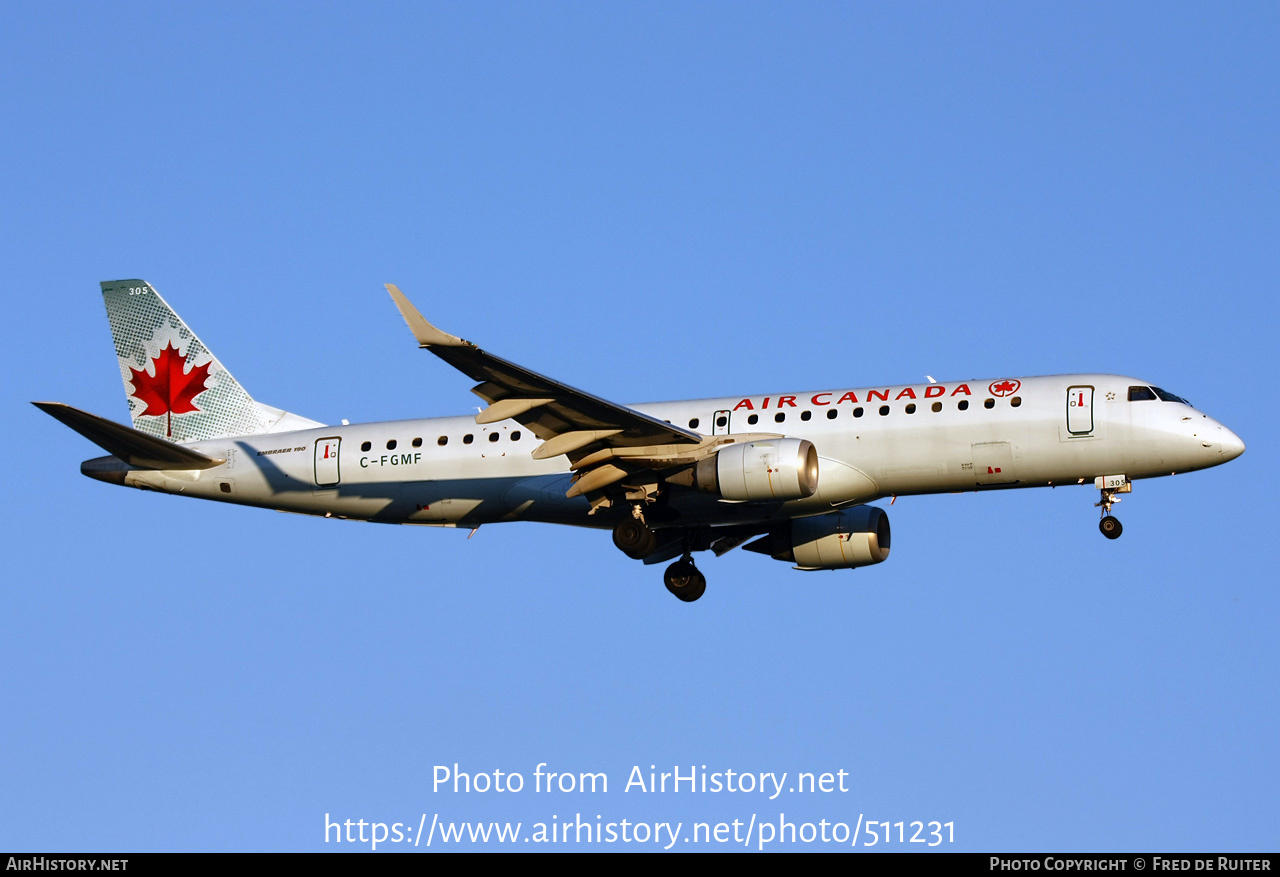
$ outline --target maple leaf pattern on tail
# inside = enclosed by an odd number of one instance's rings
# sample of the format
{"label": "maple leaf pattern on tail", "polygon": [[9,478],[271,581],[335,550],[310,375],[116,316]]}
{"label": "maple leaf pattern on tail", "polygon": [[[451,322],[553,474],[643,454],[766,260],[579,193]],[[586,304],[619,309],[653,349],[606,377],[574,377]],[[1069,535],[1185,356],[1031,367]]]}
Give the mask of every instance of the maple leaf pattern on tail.
{"label": "maple leaf pattern on tail", "polygon": [[145,403],[146,407],[140,414],[151,416],[167,415],[167,436],[172,437],[172,415],[196,412],[200,410],[193,402],[194,398],[206,389],[210,366],[209,362],[185,372],[185,358],[170,341],[151,362],[154,368],[154,377],[147,371],[130,367],[134,388],[132,396]]}

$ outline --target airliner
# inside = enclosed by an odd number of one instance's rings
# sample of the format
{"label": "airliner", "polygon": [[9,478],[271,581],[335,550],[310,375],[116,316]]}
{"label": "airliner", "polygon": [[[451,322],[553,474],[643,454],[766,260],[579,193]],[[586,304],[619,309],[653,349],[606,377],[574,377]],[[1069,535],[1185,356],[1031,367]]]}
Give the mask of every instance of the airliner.
{"label": "airliner", "polygon": [[616,404],[509,362],[429,323],[394,284],[385,286],[418,345],[477,382],[472,389],[487,405],[475,415],[357,424],[325,424],[255,401],[147,281],[121,280],[101,284],[132,420],[132,428],[58,402],[32,403],[109,453],[82,463],[81,472],[98,481],[179,495],[319,516],[397,524],[472,528],[508,521],[533,521],[609,529],[619,550],[647,564],[668,562],[664,584],[680,601],[697,601],[707,586],[692,554],[709,550],[718,557],[739,546],[807,570],[850,569],[884,562],[891,551],[888,514],[870,502],[907,495],[1087,484],[1099,491],[1100,531],[1113,540],[1123,531],[1111,508],[1136,480],[1217,466],[1243,454],[1245,445],[1231,430],[1172,393],[1141,379],[1107,374],[1080,374],[832,388],[635,405]]}

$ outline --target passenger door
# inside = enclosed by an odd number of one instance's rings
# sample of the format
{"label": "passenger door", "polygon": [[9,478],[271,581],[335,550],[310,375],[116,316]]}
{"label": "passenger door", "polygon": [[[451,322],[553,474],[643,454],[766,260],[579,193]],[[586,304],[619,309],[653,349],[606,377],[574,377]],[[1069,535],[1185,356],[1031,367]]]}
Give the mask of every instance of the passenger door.
{"label": "passenger door", "polygon": [[1093,405],[1094,387],[1086,385],[1078,385],[1067,388],[1067,406],[1066,411],[1067,429],[1069,436],[1085,436],[1093,434],[1095,426],[1094,422]]}
{"label": "passenger door", "polygon": [[339,460],[340,438],[336,437],[318,439],[315,444],[314,461],[314,474],[316,486],[320,488],[333,487],[339,483],[340,479]]}

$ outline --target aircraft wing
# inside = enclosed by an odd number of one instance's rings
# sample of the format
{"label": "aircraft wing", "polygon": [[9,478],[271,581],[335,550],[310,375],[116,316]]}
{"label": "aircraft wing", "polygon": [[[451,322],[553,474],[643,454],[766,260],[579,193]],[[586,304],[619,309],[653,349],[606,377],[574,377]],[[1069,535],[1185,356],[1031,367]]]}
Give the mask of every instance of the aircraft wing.
{"label": "aircraft wing", "polygon": [[484,351],[475,344],[444,332],[429,323],[394,284],[385,286],[419,344],[479,383],[472,390],[490,405],[475,418],[480,425],[513,418],[544,441],[532,454],[536,460],[567,454],[579,476],[568,495],[591,495],[643,469],[666,469],[695,462],[708,447],[710,438],[556,381]]}

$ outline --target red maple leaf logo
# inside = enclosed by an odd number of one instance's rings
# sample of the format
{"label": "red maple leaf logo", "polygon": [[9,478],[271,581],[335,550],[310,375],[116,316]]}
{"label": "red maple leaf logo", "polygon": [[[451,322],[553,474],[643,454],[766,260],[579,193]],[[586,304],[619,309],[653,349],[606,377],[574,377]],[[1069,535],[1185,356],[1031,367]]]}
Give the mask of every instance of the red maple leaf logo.
{"label": "red maple leaf logo", "polygon": [[1002,397],[1009,395],[1017,391],[1020,387],[1020,381],[1007,379],[999,382],[993,382],[989,388],[990,392],[994,395]]}
{"label": "red maple leaf logo", "polygon": [[172,437],[171,415],[195,412],[201,410],[193,404],[193,398],[206,389],[211,362],[192,368],[189,372],[184,370],[186,360],[170,342],[152,361],[155,376],[146,371],[129,367],[133,374],[131,381],[134,386],[133,397],[147,404],[141,414],[151,416],[168,415],[166,436]]}

